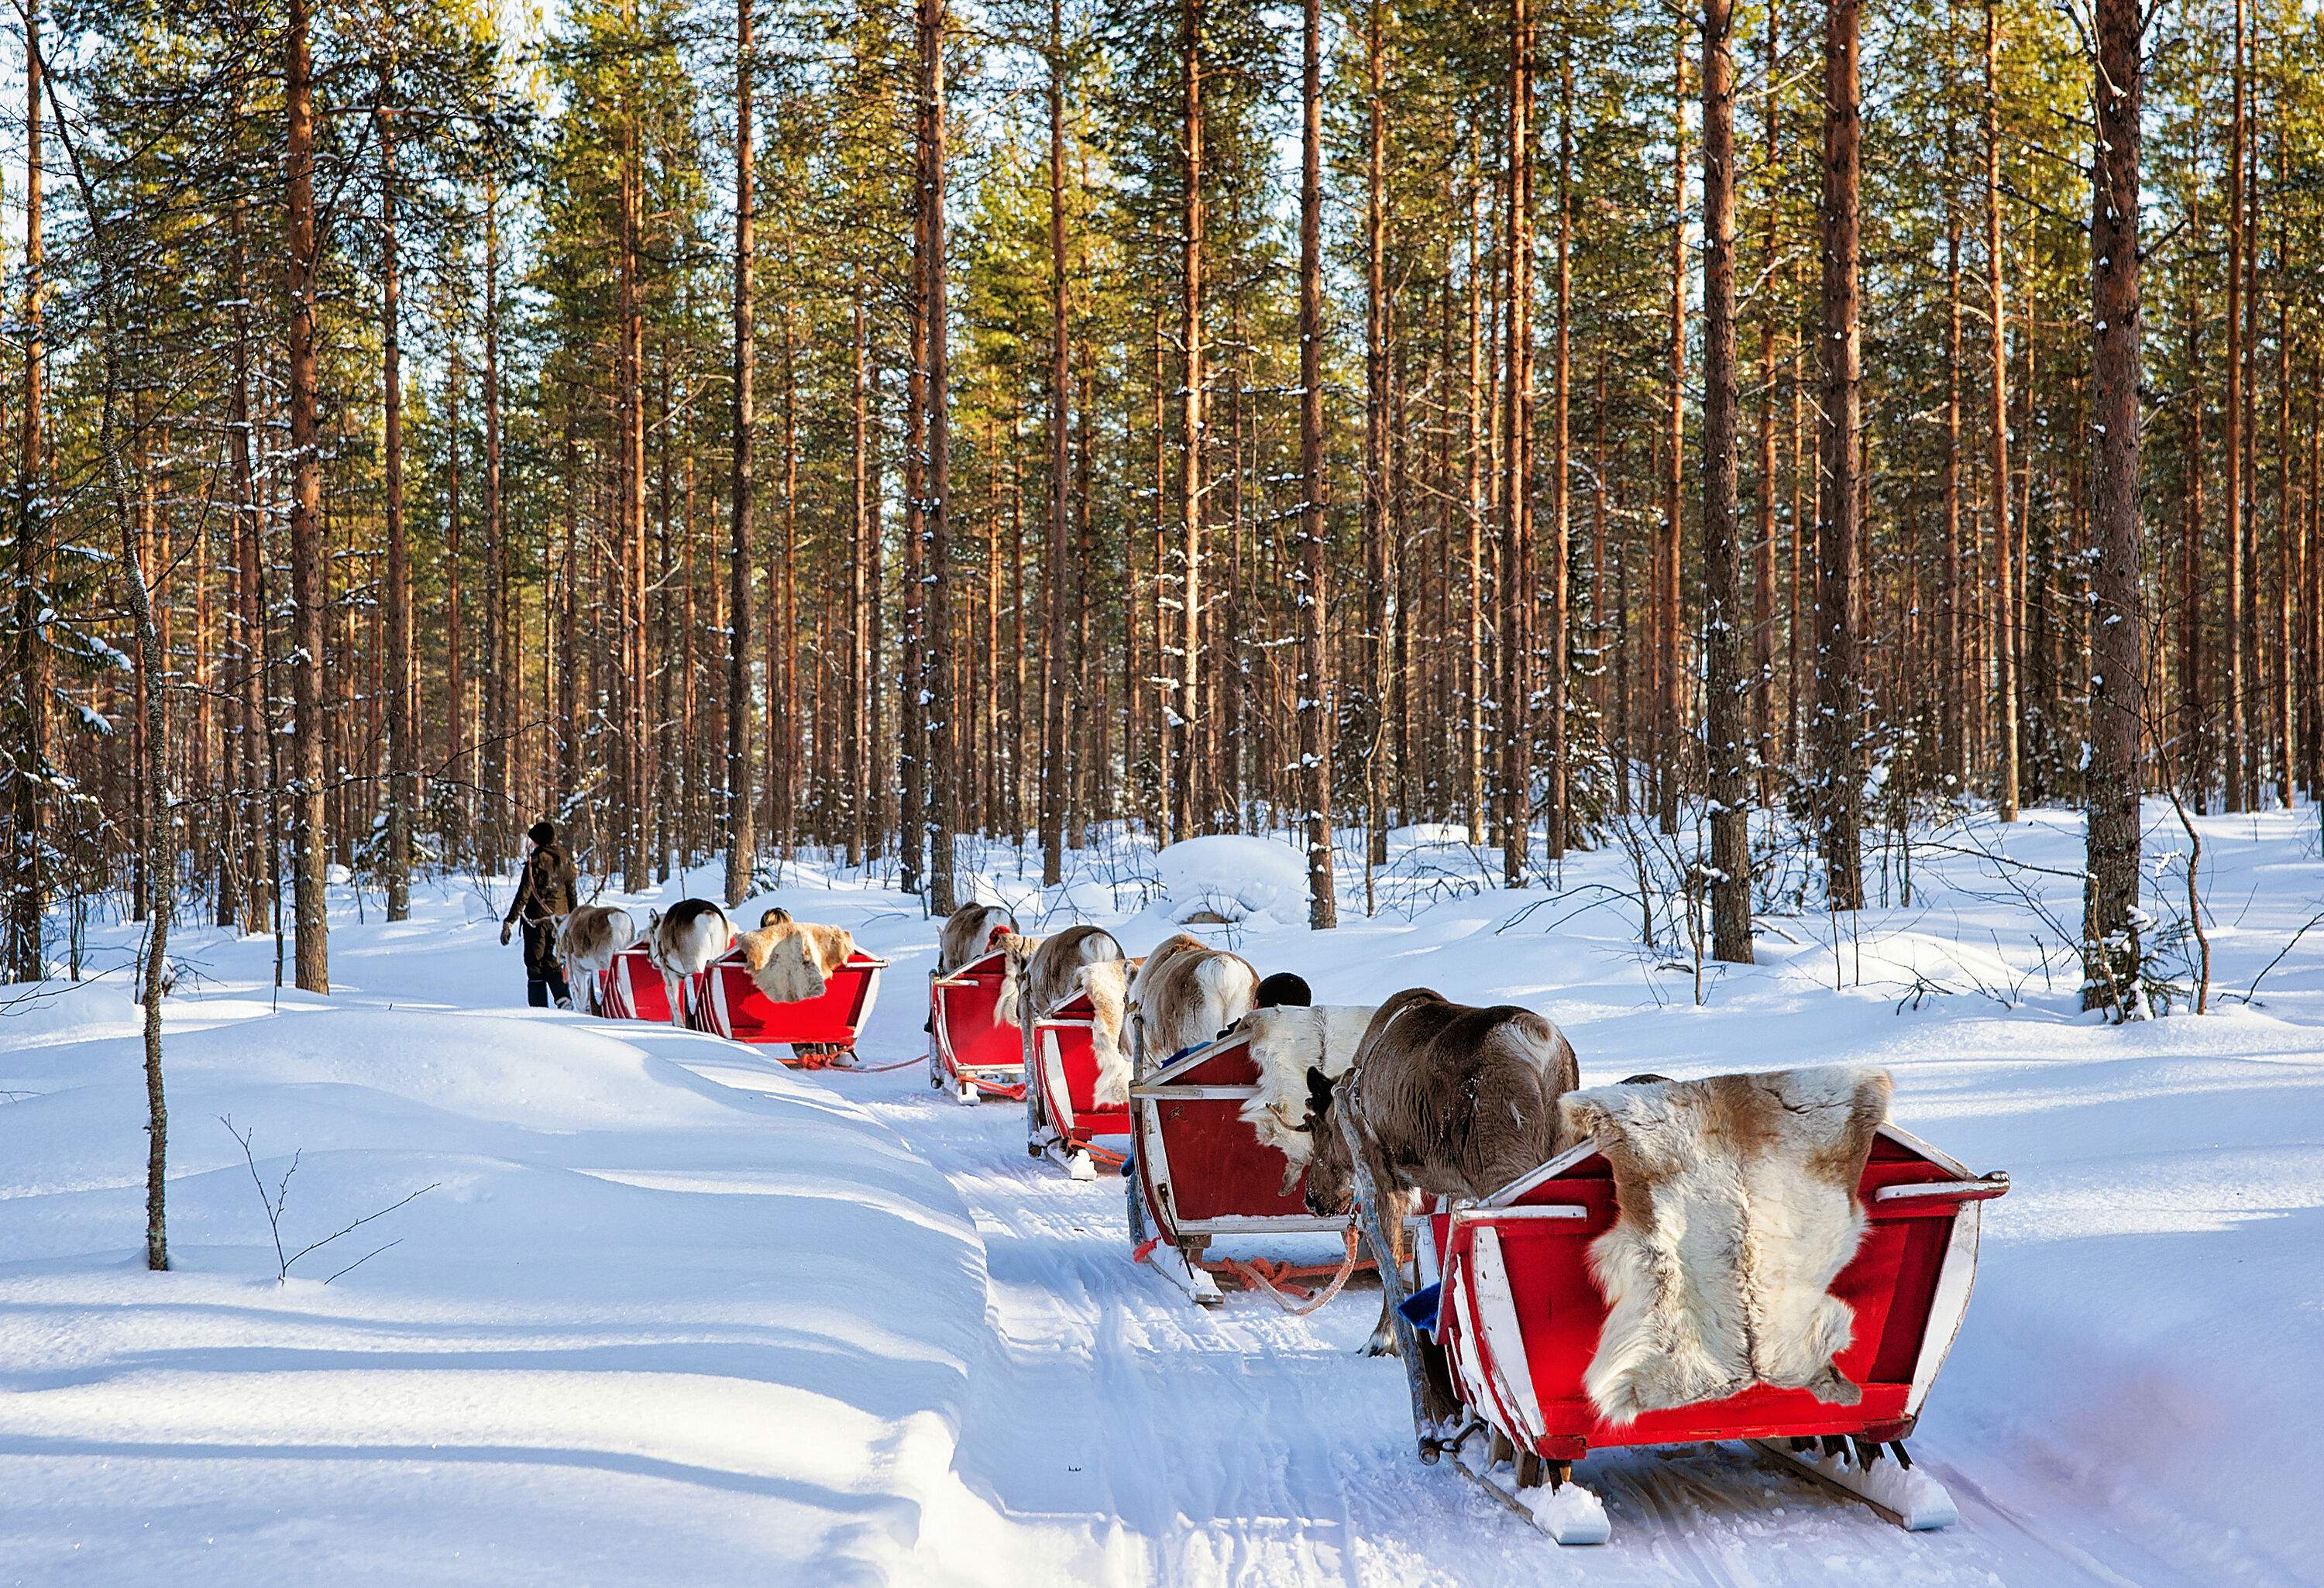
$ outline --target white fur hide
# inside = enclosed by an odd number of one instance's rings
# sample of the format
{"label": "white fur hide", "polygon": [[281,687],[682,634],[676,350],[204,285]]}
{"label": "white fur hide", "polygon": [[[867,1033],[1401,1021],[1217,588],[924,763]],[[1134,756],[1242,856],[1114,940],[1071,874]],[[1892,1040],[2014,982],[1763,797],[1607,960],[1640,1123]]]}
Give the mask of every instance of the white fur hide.
{"label": "white fur hide", "polygon": [[1098,1104],[1120,1104],[1127,1102],[1133,1065],[1122,1040],[1130,984],[1139,962],[1127,959],[1111,959],[1084,965],[1080,971],[1081,986],[1093,1006],[1093,1051],[1098,1071],[1092,1099]]}
{"label": "white fur hide", "polygon": [[1026,968],[1044,939],[1011,931],[999,938],[993,945],[1003,953],[1002,975],[996,997],[995,1015],[1001,1023],[1022,1028]]}
{"label": "white fur hide", "polygon": [[1808,1390],[1827,1403],[1857,1404],[1862,1394],[1832,1363],[1852,1339],[1853,1314],[1829,1288],[1853,1255],[1867,1226],[1855,1193],[1874,1132],[1884,1119],[1891,1084],[1886,1073],[1848,1066],[1612,1087],[1572,1092],[1561,1100],[1563,1140],[1593,1140],[1613,1168],[1620,1207],[1616,1224],[1590,1245],[1591,1267],[1608,1302],[1608,1316],[1583,1384],[1601,1417],[1618,1426],[1646,1411],[1723,1399],[1758,1383]]}
{"label": "white fur hide", "polygon": [[796,1002],[820,997],[826,990],[829,979],[855,951],[852,935],[843,928],[787,919],[737,935],[735,941],[758,988],[773,1002]]}
{"label": "white fur hide", "polygon": [[1319,1068],[1334,1080],[1346,1073],[1374,1011],[1373,1006],[1320,1006],[1257,1009],[1243,1016],[1237,1029],[1248,1038],[1250,1052],[1259,1073],[1259,1093],[1241,1105],[1240,1114],[1264,1144],[1281,1151],[1295,1168],[1304,1168],[1312,1154],[1312,1139],[1302,1126],[1309,1104],[1308,1071]]}

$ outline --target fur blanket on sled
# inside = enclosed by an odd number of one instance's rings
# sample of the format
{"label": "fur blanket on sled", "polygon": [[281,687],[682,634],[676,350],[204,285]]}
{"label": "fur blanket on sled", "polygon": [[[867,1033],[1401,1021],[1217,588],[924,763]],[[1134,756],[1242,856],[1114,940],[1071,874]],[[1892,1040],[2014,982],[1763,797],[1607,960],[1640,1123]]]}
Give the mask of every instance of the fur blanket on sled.
{"label": "fur blanket on sled", "polygon": [[1238,1113],[1262,1143],[1283,1152],[1295,1172],[1304,1169],[1313,1149],[1313,1139],[1305,1127],[1310,1094],[1308,1076],[1312,1069],[1334,1081],[1346,1073],[1375,1011],[1373,1006],[1320,1005],[1274,1007],[1254,1010],[1243,1016],[1235,1028],[1249,1040],[1249,1049],[1259,1076],[1257,1094],[1244,1102]]}
{"label": "fur blanket on sled", "polygon": [[1592,1140],[1609,1161],[1617,1188],[1618,1223],[1590,1245],[1591,1267],[1608,1302],[1608,1316],[1583,1383],[1596,1408],[1609,1424],[1627,1423],[1643,1412],[1723,1399],[1757,1384],[1805,1389],[1827,1403],[1856,1405],[1862,1394],[1833,1364],[1852,1337],[1853,1314],[1829,1288],[1854,1254],[1867,1224],[1855,1194],[1877,1128],[1885,1120],[1892,1084],[1885,1071],[1838,1066],[1698,1080],[1600,1087],[1570,1093],[1561,1100],[1562,1141]]}
{"label": "fur blanket on sled", "polygon": [[773,1002],[794,1002],[821,997],[827,988],[828,978],[844,965],[856,949],[851,932],[835,926],[797,921],[787,909],[773,907],[763,913],[760,928],[735,934],[734,942],[756,985]]}

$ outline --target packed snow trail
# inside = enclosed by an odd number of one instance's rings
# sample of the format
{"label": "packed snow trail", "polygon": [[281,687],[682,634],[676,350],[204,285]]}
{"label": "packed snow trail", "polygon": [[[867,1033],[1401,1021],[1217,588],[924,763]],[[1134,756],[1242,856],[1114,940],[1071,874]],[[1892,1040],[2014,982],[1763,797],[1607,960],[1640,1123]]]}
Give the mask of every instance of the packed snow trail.
{"label": "packed snow trail", "polygon": [[[1400,1370],[1358,1356],[1378,1296],[1361,1286],[1304,1321],[1246,1295],[1204,1312],[1130,1258],[1120,1181],[1077,1185],[1026,1154],[1019,1109],[950,1103],[919,1073],[788,1075],[762,1053],[686,1033],[522,1011],[515,951],[497,949],[492,884],[426,891],[411,923],[334,923],[332,1001],[270,993],[271,944],[189,931],[169,1036],[176,1273],[138,1271],[142,1094],[125,978],[0,1011],[0,1583],[632,1584],[927,1584],[931,1588],[1185,1584],[1815,1584],[2283,1588],[2319,1582],[2324,1521],[2305,1501],[2324,1399],[2324,933],[2283,958],[2260,1006],[2116,1029],[2074,1011],[2053,951],[2025,947],[2019,904],[1922,860],[1918,899],[1835,944],[1812,918],[1771,919],[1757,966],[1725,974],[1693,1009],[1684,977],[1639,952],[1615,853],[1576,858],[1563,903],[1452,889],[1324,936],[1256,918],[1226,936],[1263,968],[1300,971],[1323,1002],[1368,1002],[1405,984],[1543,1009],[1573,1036],[1586,1082],[1854,1059],[1893,1070],[1898,1122],[2015,1186],[1988,1221],[1978,1297],[1913,1447],[1961,1506],[1954,1528],[1912,1536],[1734,1445],[1593,1454],[1577,1473],[1607,1503],[1611,1542],[1563,1552],[1452,1473],[1415,1460]],[[2324,895],[2311,828],[2294,818],[2214,820],[2205,833],[2221,987],[2247,986]],[[875,1065],[918,1055],[936,928],[892,890],[837,874],[760,900],[846,926],[895,964],[861,1048]],[[336,1283],[281,1286],[241,1154],[210,1114],[254,1127],[268,1175],[305,1147],[290,1216],[309,1233],[442,1181],[381,1231],[406,1241]],[[1173,922],[1085,881],[1068,895],[1140,951]],[[2036,816],[2007,841],[2068,879],[2076,834]],[[115,928],[97,946],[116,963],[134,935]]]}

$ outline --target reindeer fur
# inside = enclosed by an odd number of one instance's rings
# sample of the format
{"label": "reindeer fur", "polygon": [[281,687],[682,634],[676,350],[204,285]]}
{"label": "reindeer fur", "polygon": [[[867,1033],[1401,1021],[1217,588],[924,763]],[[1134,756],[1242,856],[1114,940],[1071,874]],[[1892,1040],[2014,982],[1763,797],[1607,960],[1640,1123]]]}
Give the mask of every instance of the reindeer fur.
{"label": "reindeer fur", "polygon": [[1591,1140],[1609,1162],[1617,1186],[1618,1222],[1590,1246],[1591,1267],[1608,1301],[1608,1316],[1583,1384],[1602,1417],[1618,1426],[1646,1411],[1721,1399],[1759,1383],[1806,1390],[1826,1403],[1857,1405],[1862,1395],[1833,1362],[1852,1339],[1853,1314],[1829,1288],[1854,1254],[1867,1224],[1856,1193],[1877,1130],[1886,1118],[1891,1082],[1883,1071],[1838,1066],[1765,1074],[1595,1088],[1560,1100],[1566,1140]]}
{"label": "reindeer fur", "polygon": [[737,934],[734,940],[755,984],[773,1002],[795,1002],[821,997],[829,980],[856,950],[851,933],[836,926],[798,922],[786,909],[771,908],[763,913],[759,929]]}
{"label": "reindeer fur", "polygon": [[611,967],[614,956],[636,941],[638,934],[629,912],[615,906],[584,905],[577,908],[566,918],[558,937],[557,956],[570,973],[600,973]]}
{"label": "reindeer fur", "polygon": [[1374,1011],[1372,1006],[1315,1005],[1257,1008],[1242,1017],[1235,1029],[1248,1039],[1249,1051],[1259,1076],[1257,1094],[1241,1105],[1240,1114],[1264,1144],[1281,1151],[1289,1161],[1286,1191],[1294,1187],[1310,1156],[1310,1138],[1301,1122],[1307,1104],[1307,1073],[1313,1068],[1335,1080],[1348,1069]]}
{"label": "reindeer fur", "polygon": [[[1141,968],[1131,991],[1132,1015],[1138,1022],[1138,1046],[1141,1062],[1156,1067],[1184,1049],[1213,1040],[1251,1010],[1259,978],[1253,967],[1238,955],[1214,949],[1182,934],[1167,942]],[[1097,1100],[1126,1102],[1130,1067],[1124,1063],[1114,1076],[1101,1066]]]}
{"label": "reindeer fur", "polygon": [[996,930],[1015,934],[1017,920],[1008,909],[997,905],[971,903],[963,906],[949,916],[940,930],[937,974],[948,975],[987,953]]}

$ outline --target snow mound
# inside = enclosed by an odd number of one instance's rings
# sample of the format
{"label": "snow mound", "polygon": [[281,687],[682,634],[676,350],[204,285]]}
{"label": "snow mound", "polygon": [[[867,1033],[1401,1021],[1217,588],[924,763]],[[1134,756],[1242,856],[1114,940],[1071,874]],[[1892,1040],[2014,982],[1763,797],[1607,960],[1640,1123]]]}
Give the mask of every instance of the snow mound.
{"label": "snow mound", "polygon": [[1207,836],[1173,844],[1161,851],[1157,861],[1166,893],[1162,907],[1171,920],[1181,924],[1205,919],[1259,926],[1297,925],[1305,919],[1307,880],[1304,852],[1280,842],[1250,836]]}
{"label": "snow mound", "polygon": [[[0,1451],[10,1580],[211,1583],[528,1583],[566,1579],[584,1546],[594,1583],[919,1581],[911,1557],[931,1503],[957,1504],[951,1463],[973,1362],[985,1346],[985,1248],[956,1190],[857,1102],[790,1076],[765,1055],[694,1033],[556,1016],[290,1007],[279,1015],[169,1037],[171,1272],[142,1269],[143,1094],[135,1041],[106,1037],[37,1048],[42,1091],[0,1106]],[[267,1197],[282,1186],[288,1250],[380,1213],[276,1281],[277,1258],[253,1168],[219,1115],[249,1138]]]}

